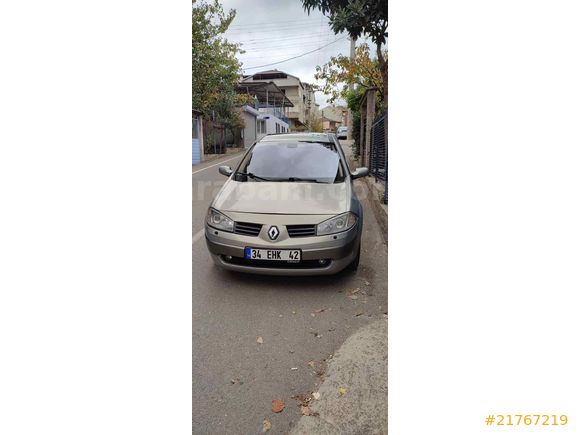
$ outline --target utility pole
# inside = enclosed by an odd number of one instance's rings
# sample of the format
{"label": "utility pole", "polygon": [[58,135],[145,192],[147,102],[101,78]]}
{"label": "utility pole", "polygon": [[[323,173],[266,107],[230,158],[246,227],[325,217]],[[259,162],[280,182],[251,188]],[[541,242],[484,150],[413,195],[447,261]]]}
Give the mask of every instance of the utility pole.
{"label": "utility pole", "polygon": [[[352,140],[352,133],[353,127],[352,112],[350,108],[348,108],[348,116],[347,129],[348,127],[347,136],[347,140]],[[354,62],[355,56],[355,48],[356,40],[351,37],[350,40],[350,58],[351,62]],[[353,92],[354,88],[354,84],[350,84],[349,87],[349,91]]]}

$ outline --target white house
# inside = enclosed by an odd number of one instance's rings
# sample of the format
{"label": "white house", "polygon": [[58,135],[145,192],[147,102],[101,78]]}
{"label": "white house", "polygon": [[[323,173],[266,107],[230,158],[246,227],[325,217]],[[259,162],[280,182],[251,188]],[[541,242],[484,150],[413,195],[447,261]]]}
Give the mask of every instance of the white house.
{"label": "white house", "polygon": [[257,123],[258,127],[257,140],[259,140],[267,134],[284,133],[289,131],[289,124],[279,118],[275,115],[269,112],[264,109],[259,109],[260,113],[258,117]]}

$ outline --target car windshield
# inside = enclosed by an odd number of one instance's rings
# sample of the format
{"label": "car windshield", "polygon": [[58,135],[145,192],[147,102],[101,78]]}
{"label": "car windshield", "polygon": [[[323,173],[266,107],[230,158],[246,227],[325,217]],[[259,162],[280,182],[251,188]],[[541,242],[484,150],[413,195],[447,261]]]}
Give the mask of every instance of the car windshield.
{"label": "car windshield", "polygon": [[238,181],[272,181],[332,183],[344,181],[344,176],[340,162],[340,158],[333,143],[313,142],[265,142],[256,144],[241,163],[236,175]]}

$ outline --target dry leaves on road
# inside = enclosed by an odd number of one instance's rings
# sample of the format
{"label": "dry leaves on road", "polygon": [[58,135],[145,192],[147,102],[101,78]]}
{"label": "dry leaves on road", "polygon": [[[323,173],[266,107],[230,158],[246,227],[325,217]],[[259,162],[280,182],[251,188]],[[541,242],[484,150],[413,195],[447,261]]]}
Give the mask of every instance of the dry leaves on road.
{"label": "dry leaves on road", "polygon": [[269,420],[268,419],[264,419],[263,424],[263,428],[262,432],[264,433],[268,432],[271,428],[271,424]]}
{"label": "dry leaves on road", "polygon": [[306,364],[312,368],[316,368],[315,367],[316,362],[314,361],[310,361]]}
{"label": "dry leaves on road", "polygon": [[260,336],[258,336],[256,341],[258,342],[256,343],[263,344],[263,338]]}
{"label": "dry leaves on road", "polygon": [[301,406],[301,411],[303,415],[308,416],[311,414],[310,409],[308,406]]}
{"label": "dry leaves on road", "polygon": [[284,402],[281,400],[275,399],[273,400],[272,401],[272,410],[274,413],[278,413],[282,412],[285,406]]}
{"label": "dry leaves on road", "polygon": [[315,400],[318,400],[320,397],[320,393],[318,392],[314,392],[312,395]]}
{"label": "dry leaves on road", "polygon": [[341,397],[345,395],[346,395],[347,391],[347,389],[343,387],[340,387],[338,391],[339,392],[339,396],[341,396]]}

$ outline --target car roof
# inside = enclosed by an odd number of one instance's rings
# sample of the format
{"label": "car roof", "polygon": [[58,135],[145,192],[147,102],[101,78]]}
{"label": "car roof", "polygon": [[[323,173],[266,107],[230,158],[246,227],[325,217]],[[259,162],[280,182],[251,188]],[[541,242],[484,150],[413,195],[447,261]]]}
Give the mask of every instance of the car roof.
{"label": "car roof", "polygon": [[333,142],[332,135],[325,133],[303,132],[299,133],[293,132],[295,133],[270,134],[263,137],[259,142],[289,141],[316,141]]}

